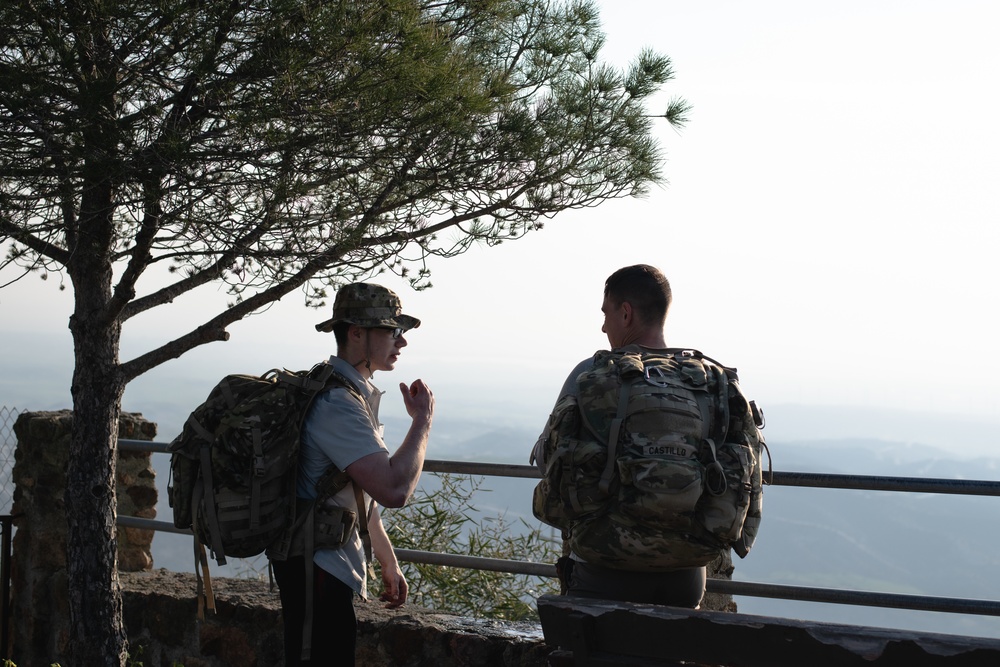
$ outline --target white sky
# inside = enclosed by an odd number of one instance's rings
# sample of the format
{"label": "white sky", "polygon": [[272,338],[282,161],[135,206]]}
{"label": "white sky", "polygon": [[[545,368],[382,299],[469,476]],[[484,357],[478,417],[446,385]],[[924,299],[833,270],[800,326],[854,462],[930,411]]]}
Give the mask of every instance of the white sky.
{"label": "white sky", "polygon": [[[1000,179],[1000,50],[994,33],[1000,22],[1000,4],[986,1],[686,2],[655,0],[604,0],[602,15],[609,38],[604,58],[623,65],[644,45],[672,57],[677,77],[664,88],[663,100],[681,95],[693,105],[690,124],[681,131],[659,126],[670,184],[643,200],[614,201],[592,210],[566,212],[523,240],[432,264],[434,288],[418,294],[392,278],[379,281],[400,291],[406,311],[422,319],[393,375],[375,378],[383,388],[421,376],[435,389],[440,411],[513,412],[541,423],[571,365],[605,345],[599,309],[604,278],[620,266],[642,262],[658,265],[671,279],[675,300],[668,322],[668,343],[694,347],[740,370],[743,387],[762,404],[843,405],[896,408],[1000,420],[1000,355],[994,343],[1000,208],[995,190]],[[273,366],[304,367],[332,352],[333,338],[315,333],[311,325],[328,315],[305,309],[297,293],[269,312],[231,327],[232,341],[200,349],[141,378],[135,384],[150,390],[177,377],[189,378],[191,408],[202,399],[221,372],[261,372]],[[68,296],[33,278],[0,292],[0,334],[57,332],[46,359],[65,360],[55,376],[69,378]],[[126,327],[123,359],[199,324],[199,304],[182,300]],[[0,349],[0,374],[23,361],[23,350]],[[400,402],[390,393],[383,409]]]}

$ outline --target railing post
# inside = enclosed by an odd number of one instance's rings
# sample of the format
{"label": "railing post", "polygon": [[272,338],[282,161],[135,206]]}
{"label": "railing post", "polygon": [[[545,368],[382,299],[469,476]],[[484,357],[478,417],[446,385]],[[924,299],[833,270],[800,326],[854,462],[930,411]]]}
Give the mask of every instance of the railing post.
{"label": "railing post", "polygon": [[2,598],[0,602],[0,621],[3,625],[0,629],[0,657],[5,660],[10,659],[9,646],[10,602],[10,591],[11,587],[10,576],[10,563],[12,552],[11,546],[12,530],[12,515],[2,515],[0,519],[2,523],[2,540],[0,558],[0,594]]}

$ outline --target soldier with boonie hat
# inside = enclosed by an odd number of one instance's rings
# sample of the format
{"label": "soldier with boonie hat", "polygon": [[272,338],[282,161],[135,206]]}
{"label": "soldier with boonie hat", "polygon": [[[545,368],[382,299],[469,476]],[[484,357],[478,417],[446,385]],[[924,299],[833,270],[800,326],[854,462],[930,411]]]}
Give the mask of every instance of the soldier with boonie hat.
{"label": "soldier with boonie hat", "polygon": [[[340,381],[317,395],[302,425],[297,494],[302,501],[315,501],[316,506],[351,512],[358,519],[349,539],[342,546],[316,548],[310,564],[302,553],[271,562],[280,593],[284,631],[285,664],[290,667],[306,664],[353,665],[357,628],[353,599],[356,595],[367,596],[368,550],[380,562],[384,592],[380,595],[387,608],[397,608],[406,602],[408,586],[383,525],[378,507],[401,507],[415,491],[423,465],[434,408],[433,394],[422,380],[399,385],[411,426],[399,447],[390,455],[377,414],[383,392],[372,383],[373,372],[393,370],[403,347],[409,345],[403,333],[419,326],[421,320],[403,313],[400,297],[385,286],[369,283],[354,283],[343,286],[335,297],[331,318],[314,325],[317,331],[334,333],[338,352],[327,360]],[[333,479],[334,466],[351,480],[342,488],[331,490],[323,480]]]}

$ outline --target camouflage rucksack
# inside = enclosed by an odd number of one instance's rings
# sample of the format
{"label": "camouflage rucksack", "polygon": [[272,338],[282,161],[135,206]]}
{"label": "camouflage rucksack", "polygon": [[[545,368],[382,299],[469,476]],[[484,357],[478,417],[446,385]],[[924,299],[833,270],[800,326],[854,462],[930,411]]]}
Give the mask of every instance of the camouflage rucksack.
{"label": "camouflage rucksack", "polygon": [[350,381],[334,371],[332,365],[321,363],[307,371],[272,370],[260,376],[234,374],[226,376],[213,389],[206,400],[191,413],[180,434],[170,445],[172,483],[167,487],[175,527],[193,529],[196,541],[209,547],[220,566],[226,562],[226,556],[244,558],[260,554],[287,535],[296,518],[296,483],[301,425],[312,401],[321,391],[336,383],[358,393]]}
{"label": "camouflage rucksack", "polygon": [[731,547],[743,558],[753,545],[761,517],[762,487],[761,454],[766,448],[760,429],[764,423],[755,405],[747,401],[739,389],[735,370],[724,367],[694,350],[667,350],[656,354],[631,347],[596,353],[592,367],[577,378],[578,392],[561,398],[549,419],[540,451],[543,479],[534,489],[533,512],[538,519],[562,530],[570,548],[585,561],[617,569],[652,572],[707,564]]}

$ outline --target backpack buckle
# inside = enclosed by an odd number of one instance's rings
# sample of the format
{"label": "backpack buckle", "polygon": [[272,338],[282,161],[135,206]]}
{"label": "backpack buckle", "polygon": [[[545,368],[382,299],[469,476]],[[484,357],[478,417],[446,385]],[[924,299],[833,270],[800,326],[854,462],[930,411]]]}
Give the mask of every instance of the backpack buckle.
{"label": "backpack buckle", "polygon": [[263,477],[266,471],[264,463],[264,456],[255,456],[253,459],[253,472],[254,476],[259,477]]}
{"label": "backpack buckle", "polygon": [[671,384],[667,378],[668,376],[658,367],[647,367],[644,368],[644,380],[651,385],[657,386],[663,388],[667,388],[671,386]]}
{"label": "backpack buckle", "polygon": [[754,400],[750,400],[749,404],[754,422],[759,429],[763,429],[766,423],[762,409],[758,406]]}

